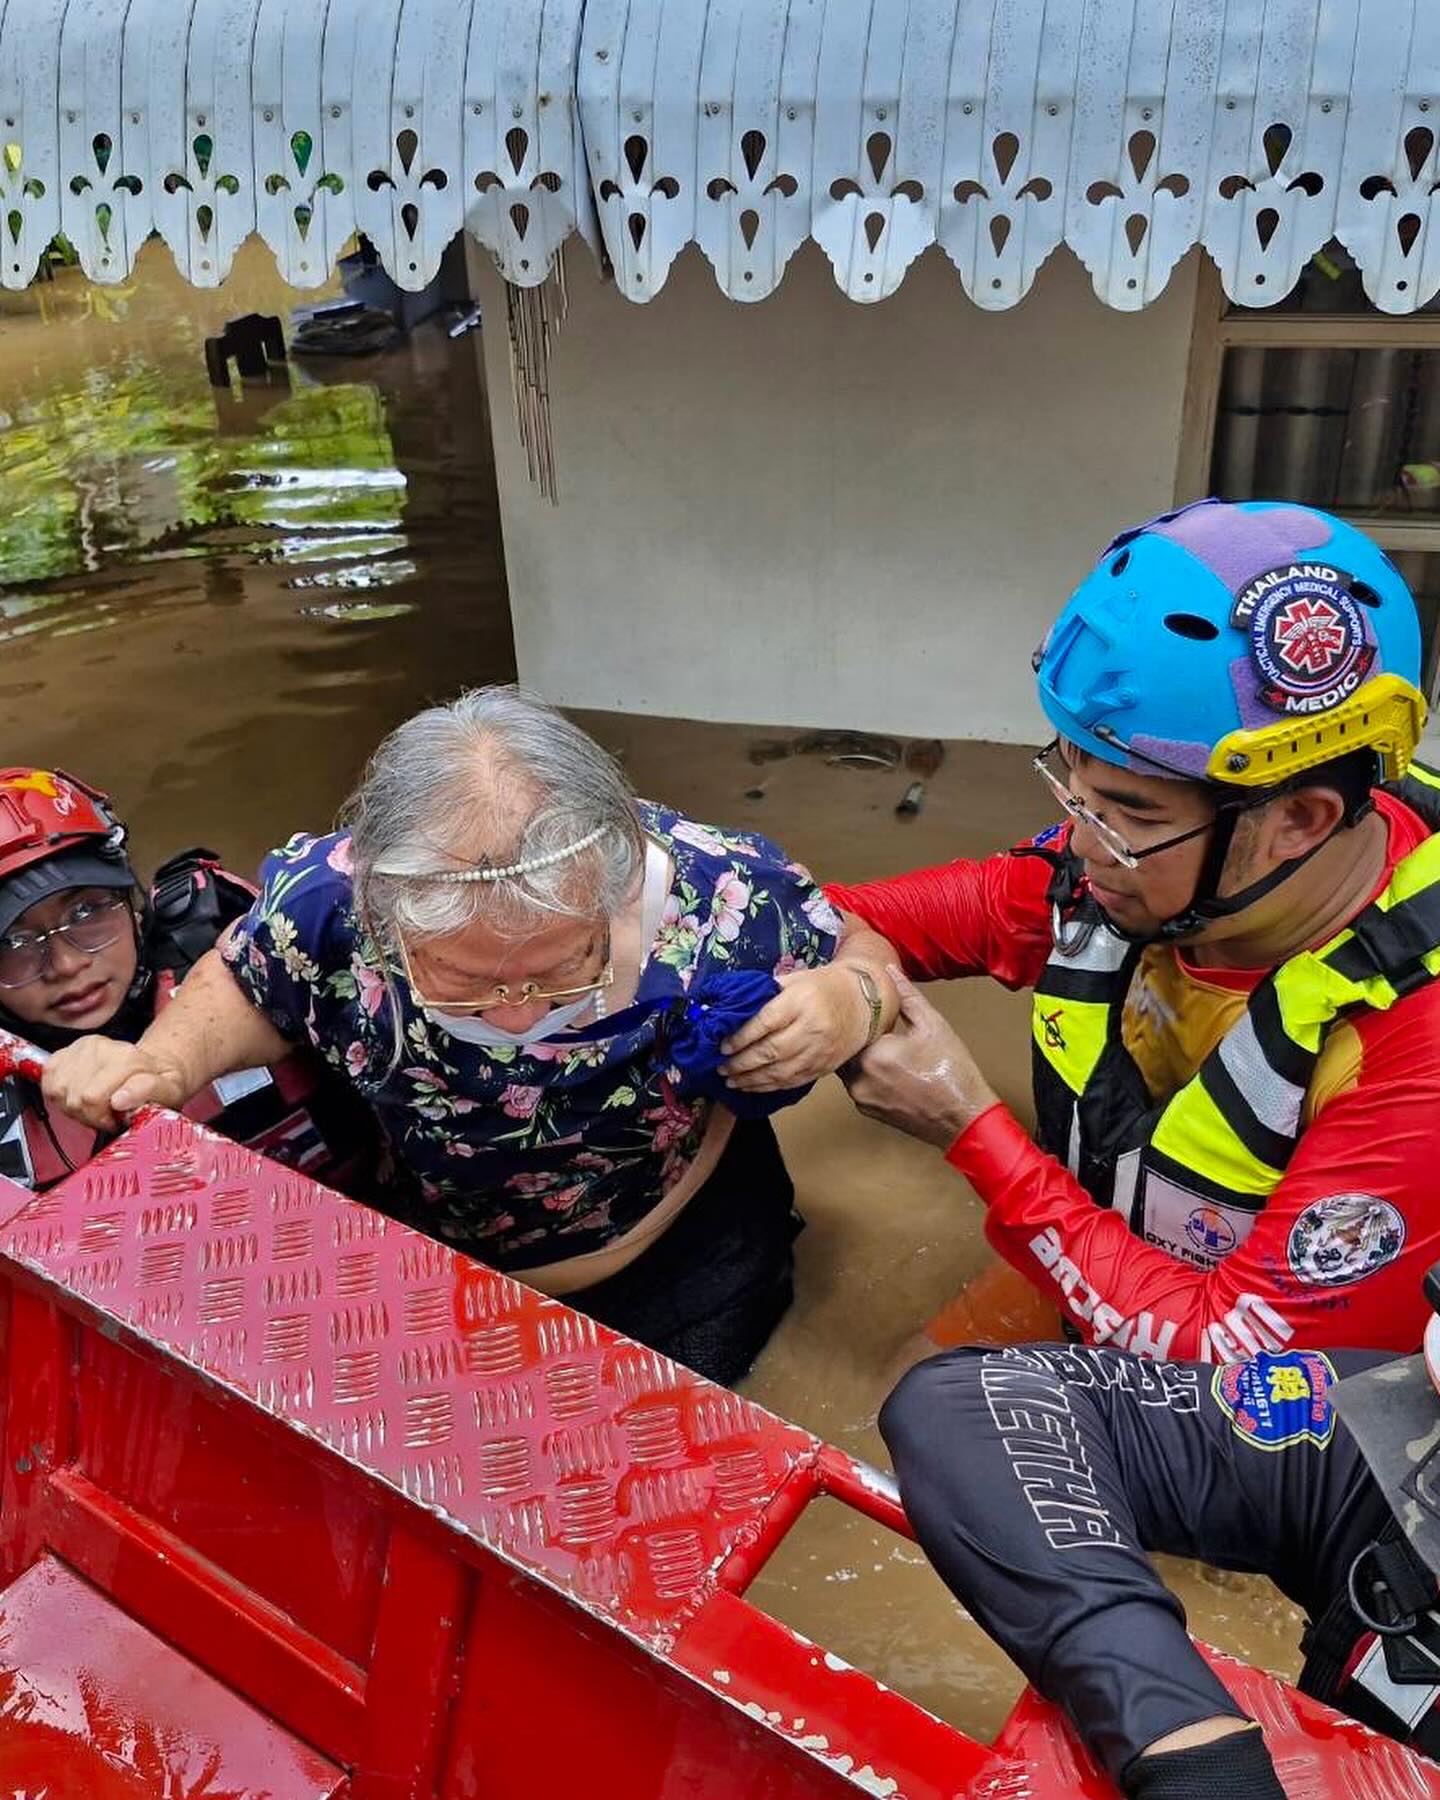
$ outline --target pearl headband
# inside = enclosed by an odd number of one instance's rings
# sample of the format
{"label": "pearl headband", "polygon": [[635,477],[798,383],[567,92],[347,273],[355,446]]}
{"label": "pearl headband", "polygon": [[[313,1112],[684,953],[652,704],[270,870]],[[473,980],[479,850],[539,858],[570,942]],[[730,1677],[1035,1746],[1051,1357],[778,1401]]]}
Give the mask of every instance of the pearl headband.
{"label": "pearl headband", "polygon": [[494,882],[521,876],[575,857],[597,842],[607,829],[603,824],[575,842],[556,851],[541,854],[504,866],[486,866],[464,869],[415,871],[395,869],[376,864],[373,873],[391,878],[450,883]]}

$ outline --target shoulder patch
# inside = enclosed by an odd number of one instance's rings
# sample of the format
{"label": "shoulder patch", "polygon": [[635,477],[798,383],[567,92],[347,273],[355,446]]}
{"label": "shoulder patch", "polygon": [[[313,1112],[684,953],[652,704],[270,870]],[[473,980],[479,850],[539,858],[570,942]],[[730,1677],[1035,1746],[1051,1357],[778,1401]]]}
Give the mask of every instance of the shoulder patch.
{"label": "shoulder patch", "polygon": [[1297,1279],[1308,1286],[1333,1287],[1364,1279],[1397,1258],[1406,1242],[1406,1224],[1398,1209],[1387,1200],[1360,1192],[1329,1196],[1308,1206],[1294,1222],[1287,1243],[1287,1263]]}

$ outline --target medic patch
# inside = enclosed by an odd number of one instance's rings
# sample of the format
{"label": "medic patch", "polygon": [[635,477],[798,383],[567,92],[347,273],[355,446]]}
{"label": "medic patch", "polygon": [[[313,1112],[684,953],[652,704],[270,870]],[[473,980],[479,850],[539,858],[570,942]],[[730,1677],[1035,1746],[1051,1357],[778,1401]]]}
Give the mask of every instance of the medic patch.
{"label": "medic patch", "polygon": [[1229,1417],[1234,1435],[1258,1448],[1273,1452],[1306,1440],[1322,1450],[1333,1436],[1335,1417],[1328,1395],[1337,1378],[1329,1359],[1317,1352],[1293,1351],[1276,1354],[1263,1353],[1246,1362],[1229,1364],[1217,1370],[1212,1381],[1212,1395],[1219,1409]]}
{"label": "medic patch", "polygon": [[1311,1205],[1293,1223],[1286,1248],[1289,1268],[1301,1282],[1311,1286],[1330,1287],[1364,1279],[1397,1258],[1406,1242],[1406,1224],[1396,1206],[1376,1196],[1355,1193],[1330,1196]]}
{"label": "medic patch", "polygon": [[1237,598],[1231,614],[1231,624],[1248,632],[1250,656],[1258,675],[1260,700],[1275,712],[1304,715],[1325,712],[1339,704],[1358,688],[1375,660],[1375,649],[1368,639],[1363,612],[1349,592],[1349,576],[1322,562],[1295,562],[1264,572],[1246,585]]}

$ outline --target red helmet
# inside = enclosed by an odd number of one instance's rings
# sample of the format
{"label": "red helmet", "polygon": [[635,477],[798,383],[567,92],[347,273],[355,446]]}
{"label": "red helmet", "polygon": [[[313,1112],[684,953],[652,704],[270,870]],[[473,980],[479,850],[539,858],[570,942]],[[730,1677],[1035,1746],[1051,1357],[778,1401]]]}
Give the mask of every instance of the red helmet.
{"label": "red helmet", "polygon": [[118,850],[124,842],[124,828],[105,794],[63,771],[24,767],[0,768],[0,882],[28,866],[65,850],[85,845],[92,850]]}
{"label": "red helmet", "polygon": [[52,894],[74,888],[99,887],[126,890],[137,884],[125,850],[126,831],[104,794],[64,772],[24,767],[0,768],[0,932],[5,932],[29,907]]}

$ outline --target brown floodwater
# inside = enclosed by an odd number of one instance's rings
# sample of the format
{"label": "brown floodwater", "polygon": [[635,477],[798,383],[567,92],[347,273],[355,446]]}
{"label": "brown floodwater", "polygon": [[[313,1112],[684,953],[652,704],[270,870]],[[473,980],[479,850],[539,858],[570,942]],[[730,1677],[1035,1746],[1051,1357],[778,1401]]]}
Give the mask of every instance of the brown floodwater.
{"label": "brown floodwater", "polygon": [[[267,253],[249,246],[218,294],[188,290],[155,244],[123,289],[90,289],[73,271],[0,302],[0,762],[59,763],[112,791],[131,821],[142,866],[187,843],[209,843],[243,871],[295,828],[324,828],[382,732],[426,700],[515,672],[485,405],[474,342],[430,323],[381,356],[292,366],[289,382],[238,396],[209,389],[202,340],[247,311],[280,313],[312,299],[280,284]],[[745,1386],[751,1396],[867,1460],[885,1461],[873,1420],[907,1341],[989,1258],[974,1197],[933,1151],[859,1118],[833,1080],[778,1122],[808,1228],[799,1242],[798,1300]],[[765,829],[827,878],[858,879],[993,848],[1046,820],[1023,748],[953,743],[915,818],[895,816],[907,775],[803,754],[756,764],[748,750],[773,730],[588,713],[582,722],[623,757],[640,789],[713,821]],[[750,1591],[755,1602],[960,1727],[988,1736],[1018,1691],[1018,1676],[958,1610],[913,1546],[829,1501],[810,1508]],[[1167,1563],[1198,1635],[1261,1665],[1293,1674],[1299,1619],[1267,1583]],[[1027,1111],[1028,1029],[1024,997],[968,982],[935,991],[1005,1098]],[[511,430],[508,395],[495,396],[498,429]]]}

